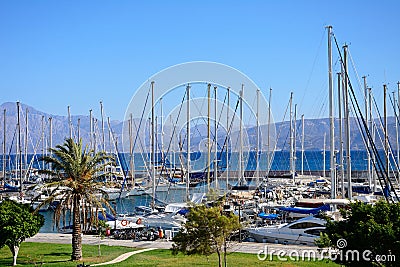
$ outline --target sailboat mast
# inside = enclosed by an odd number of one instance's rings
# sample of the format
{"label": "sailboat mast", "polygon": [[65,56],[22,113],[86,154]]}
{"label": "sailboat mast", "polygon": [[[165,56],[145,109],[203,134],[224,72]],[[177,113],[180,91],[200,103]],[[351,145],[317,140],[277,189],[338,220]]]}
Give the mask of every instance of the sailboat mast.
{"label": "sailboat mast", "polygon": [[80,118],[78,118],[77,121],[77,139],[79,142],[80,138]]}
{"label": "sailboat mast", "polygon": [[20,193],[22,194],[23,187],[22,184],[22,159],[21,140],[21,134],[20,115],[20,102],[17,102],[17,118],[18,136],[18,153],[19,171]]}
{"label": "sailboat mast", "polygon": [[[396,127],[398,127],[399,120],[400,112],[400,107],[399,103],[400,99],[400,82],[397,82],[397,92],[398,98],[397,96],[398,101],[397,102],[397,106],[395,104],[395,109],[394,107],[395,111],[397,107],[397,113],[398,115],[397,117],[396,115],[397,124],[396,122]],[[396,138],[397,150],[397,163],[399,167],[400,165],[400,155],[399,138],[399,134],[397,129],[396,133],[397,139]]]}
{"label": "sailboat mast", "polygon": [[[173,135],[172,138],[171,143],[172,141],[172,151],[171,151],[172,153],[170,154],[171,160],[173,163],[173,167],[175,171],[176,152],[175,154],[176,142],[176,136]],[[171,115],[170,113],[169,119],[170,117],[171,128],[171,132],[174,132],[174,123]]]}
{"label": "sailboat mast", "polygon": [[155,117],[154,112],[154,81],[152,81],[151,84],[151,135],[151,156],[152,176],[152,207],[154,210],[155,206],[156,189],[155,160],[155,140],[154,131],[155,127],[154,122]]}
{"label": "sailboat mast", "polygon": [[89,117],[90,133],[90,148],[91,150],[95,149],[93,147],[93,124],[92,113],[92,109],[90,109],[89,112]]}
{"label": "sailboat mast", "polygon": [[302,131],[301,148],[301,174],[304,175],[304,138],[305,140],[304,131],[304,115],[303,113],[301,117],[302,127]]}
{"label": "sailboat mast", "polygon": [[270,149],[270,131],[271,113],[271,102],[272,92],[272,88],[270,88],[268,110],[268,119],[267,136],[267,173],[269,172],[271,167],[271,163],[272,161],[270,156],[272,153],[272,151]]}
{"label": "sailboat mast", "polygon": [[210,138],[210,96],[211,84],[208,84],[207,89],[207,99],[208,103],[207,108],[207,189],[209,193],[210,187],[210,159],[211,155],[210,147],[211,143]]}
{"label": "sailboat mast", "polygon": [[332,30],[332,26],[328,26],[328,67],[329,89],[329,106],[330,128],[330,167],[331,189],[331,199],[335,199],[337,194],[336,190],[337,190],[335,170],[335,154],[334,131],[334,91],[333,87],[332,66],[332,48],[331,44]]}
{"label": "sailboat mast", "polygon": [[387,112],[387,85],[385,84],[383,85],[384,93],[383,99],[384,101],[384,134],[385,152],[385,170],[388,180],[389,178],[389,150],[388,135],[388,131]]}
{"label": "sailboat mast", "polygon": [[4,109],[3,112],[3,162],[2,166],[3,180],[3,184],[5,183],[6,177],[6,109]]}
{"label": "sailboat mast", "polygon": [[103,152],[107,151],[106,150],[105,145],[105,136],[104,119],[104,114],[103,105],[102,101],[100,101],[101,115],[101,119],[102,135],[102,144]]}
{"label": "sailboat mast", "polygon": [[[41,132],[42,148],[42,156],[46,155],[45,154],[45,147],[44,130],[44,118],[46,117],[42,116],[41,119]],[[45,163],[46,162],[42,161],[42,168],[44,171],[45,167]]]}
{"label": "sailboat mast", "polygon": [[229,148],[229,137],[228,137],[230,134],[229,126],[230,126],[229,120],[230,102],[230,87],[228,87],[227,90],[227,108],[226,127],[226,133],[227,137],[226,148],[226,188],[227,192],[229,188]]}
{"label": "sailboat mast", "polygon": [[160,128],[161,134],[161,141],[160,139],[161,147],[161,159],[164,164],[165,164],[164,151],[164,124],[163,117],[164,119],[163,112],[163,98],[161,97],[159,102],[160,106],[160,114],[161,112],[160,119],[160,124],[161,130]]}
{"label": "sailboat mast", "polygon": [[218,138],[217,129],[218,125],[217,108],[217,86],[214,86],[214,140],[215,138],[214,144],[215,148],[214,159],[214,174],[215,184],[215,188],[218,189],[218,161],[217,163],[218,157],[217,155],[218,151]]}
{"label": "sailboat mast", "polygon": [[324,133],[323,144],[323,176],[325,179],[326,175],[326,133]]}
{"label": "sailboat mast", "polygon": [[341,95],[342,88],[341,84],[343,83],[343,79],[341,79],[342,75],[342,73],[337,73],[338,97],[338,124],[339,130],[338,128],[339,136],[339,153],[340,157],[339,161],[341,186],[341,191],[342,197],[343,199],[345,195],[344,176],[344,157],[343,138],[343,128],[342,107],[343,107],[342,103],[343,103]]}
{"label": "sailboat mast", "polygon": [[[373,122],[372,113],[372,89],[370,88],[368,88],[369,102],[369,114],[370,112],[369,119],[369,131],[371,132],[372,142],[372,143],[375,142],[375,130]],[[372,184],[373,188],[373,192],[376,192],[377,188],[376,178],[376,174],[374,168],[371,168]],[[372,153],[372,157],[371,161],[373,166],[375,165],[375,155],[376,154]]]}
{"label": "sailboat mast", "polygon": [[27,107],[26,109],[25,127],[24,150],[24,156],[25,166],[26,172],[28,169],[28,124],[29,122],[28,117],[29,111]]}
{"label": "sailboat mast", "polygon": [[[53,139],[52,141],[53,136],[52,121],[52,117],[49,117],[49,145],[50,148],[53,148],[53,143],[52,145]],[[50,162],[49,166],[50,172],[52,169],[52,165]],[[49,152],[50,154],[50,158],[52,155],[52,150],[50,150]]]}
{"label": "sailboat mast", "polygon": [[[131,171],[131,179],[132,187],[136,186],[135,185],[135,154],[133,150],[133,119],[132,114],[133,113],[129,114],[129,151],[130,155],[129,168]],[[106,118],[109,120],[110,118],[111,117]]]}
{"label": "sailboat mast", "polygon": [[[367,150],[367,174],[368,184],[371,189],[372,182],[371,171],[371,158],[370,151],[369,146],[370,148],[370,142],[368,138],[367,138],[366,142]],[[363,76],[364,84],[364,96],[365,116],[365,122],[368,123],[368,90],[367,85],[366,76]],[[396,134],[397,138],[396,138],[398,141],[398,134],[397,119],[397,115],[396,117]],[[395,97],[393,92],[394,101],[395,101]],[[398,151],[398,146],[397,149]]]}
{"label": "sailboat mast", "polygon": [[72,123],[71,119],[70,106],[67,106],[68,113],[68,117],[69,131],[69,136],[71,140],[72,138]]}
{"label": "sailboat mast", "polygon": [[257,88],[257,96],[256,94],[257,99],[256,116],[256,156],[256,184],[258,187],[259,183],[259,176],[260,178],[259,171],[259,160],[260,148],[259,144],[260,140],[260,134],[259,115],[259,100],[260,90],[261,89]]}
{"label": "sailboat mast", "polygon": [[293,92],[291,92],[290,96],[289,105],[290,117],[289,124],[290,142],[290,171],[293,184],[294,182],[295,184],[295,176],[294,157],[294,142],[293,138],[294,132],[293,134],[294,129],[293,124]]}
{"label": "sailboat mast", "polygon": [[190,134],[191,136],[190,127],[190,85],[188,84],[186,88],[187,98],[187,125],[186,123],[187,129],[186,128],[187,134],[187,159],[186,178],[186,189],[185,187],[186,193],[186,201],[190,200],[189,199],[189,195],[190,175]]}
{"label": "sailboat mast", "polygon": [[239,98],[240,98],[240,114],[239,140],[239,181],[238,185],[242,185],[242,181],[244,180],[243,159],[242,160],[243,149],[243,105],[243,98],[244,88],[244,84],[242,84],[242,85]]}
{"label": "sailboat mast", "polygon": [[[397,106],[395,92],[392,92],[393,96],[393,107],[395,123],[396,139],[396,153],[400,152],[399,151],[399,144],[398,139],[399,135],[398,122],[398,118],[396,104]],[[399,160],[398,155],[395,161],[396,165],[399,166],[398,164]],[[397,176],[399,175],[395,175],[397,180]]]}
{"label": "sailboat mast", "polygon": [[293,127],[293,166],[294,174],[296,174],[296,162],[297,158],[296,154],[297,152],[296,148],[297,144],[296,140],[297,132],[296,130],[297,126],[297,104],[295,104],[294,107]]}
{"label": "sailboat mast", "polygon": [[350,120],[349,103],[348,82],[348,76],[347,55],[347,45],[343,45],[344,63],[343,61],[344,69],[344,101],[345,99],[344,105],[345,115],[344,113],[345,118],[346,148],[346,156],[347,160],[346,173],[348,184],[348,196],[349,200],[352,200],[352,190],[351,167],[351,163],[350,136]]}

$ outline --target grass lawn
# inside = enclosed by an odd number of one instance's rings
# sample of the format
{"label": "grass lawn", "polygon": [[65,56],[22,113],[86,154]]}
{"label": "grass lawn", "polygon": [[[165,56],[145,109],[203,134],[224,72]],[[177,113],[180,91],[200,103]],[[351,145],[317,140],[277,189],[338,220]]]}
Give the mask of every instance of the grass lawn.
{"label": "grass lawn", "polygon": [[[150,251],[134,255],[125,261],[112,266],[114,267],[145,266],[143,267],[158,266],[172,267],[179,266],[183,267],[186,266],[218,266],[218,258],[216,254],[214,254],[207,259],[207,257],[197,255],[187,256],[180,254],[177,256],[173,256],[169,250],[159,250]],[[322,261],[309,262],[301,261],[292,261],[284,262],[278,261],[276,257],[274,257],[274,261],[259,261],[256,254],[240,253],[232,253],[227,256],[227,266],[231,267],[238,266],[236,267],[251,266],[268,266],[291,267],[298,266],[303,267],[308,266],[339,267],[340,265],[334,263],[326,260]]]}
{"label": "grass lawn", "polygon": [[[23,242],[18,256],[17,263],[20,266],[41,266],[41,262],[45,266],[77,266],[78,262],[73,262],[69,261],[72,249],[71,245],[42,243],[33,243]],[[173,256],[170,251],[165,250],[158,250],[150,251],[134,255],[120,263],[108,266],[122,267],[141,266],[164,266],[168,267],[183,266],[218,266],[218,259],[216,253],[208,258],[204,256],[187,256],[180,254],[177,256]],[[281,262],[274,258],[274,261],[259,261],[256,254],[237,253],[233,253],[228,255],[227,259],[229,267],[234,266],[278,266],[283,267],[304,266],[340,266],[336,264],[325,260],[323,261],[310,262],[302,261],[297,262],[295,261]],[[92,245],[83,245],[83,254],[85,264],[90,264],[109,261],[124,253],[135,250],[131,248],[112,246],[101,246],[102,257],[98,257],[98,246]],[[7,247],[0,249],[0,266],[10,266],[12,262],[12,257],[11,253]]]}
{"label": "grass lawn", "polygon": [[[20,249],[17,260],[17,265],[22,266],[41,266],[41,262],[45,266],[72,266],[76,267],[79,262],[72,262],[70,261],[72,250],[71,244],[32,243],[30,242],[23,242]],[[125,247],[108,246],[102,245],[101,248],[101,257],[98,256],[98,245],[83,245],[83,255],[85,264],[88,264],[109,261],[124,253],[135,250],[136,249]],[[3,247],[0,251],[0,266],[11,266],[12,262],[12,255],[8,247]]]}

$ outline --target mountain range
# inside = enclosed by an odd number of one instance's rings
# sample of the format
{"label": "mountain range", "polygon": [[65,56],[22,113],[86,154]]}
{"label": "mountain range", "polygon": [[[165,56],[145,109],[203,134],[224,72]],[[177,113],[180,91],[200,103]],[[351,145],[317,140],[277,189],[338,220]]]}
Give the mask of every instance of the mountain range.
{"label": "mountain range", "polygon": [[[18,118],[17,113],[17,104],[12,102],[7,102],[0,105],[0,138],[2,146],[1,151],[3,150],[4,138],[4,113],[5,115],[5,124],[6,154],[15,154],[18,146],[18,132],[21,132],[21,151],[24,152],[26,148],[28,153],[41,153],[50,147],[50,117],[52,124],[52,146],[63,143],[65,139],[70,136],[70,124],[68,116],[53,115],[42,111],[38,111],[33,107],[20,103],[20,131],[17,125]],[[323,150],[325,137],[325,148],[329,150],[329,118],[323,118],[319,119],[304,119],[304,149],[309,151],[314,150]],[[90,117],[87,115],[71,115],[72,134],[75,139],[79,135],[84,144],[89,144],[91,139],[98,149],[102,148],[103,133],[102,118],[93,118],[93,137],[90,139]],[[122,145],[121,142],[124,123],[122,121],[112,120],[108,123],[104,118],[104,137],[106,150],[115,151],[115,148],[119,148],[120,153]],[[289,150],[289,144],[290,140],[289,133],[290,125],[289,121],[279,122],[274,124],[276,131],[276,150]],[[352,150],[365,150],[363,139],[360,133],[356,118],[350,118],[350,137]],[[192,135],[191,142],[191,146],[193,151],[202,146],[208,129],[204,123],[197,126],[195,131],[197,136]],[[394,116],[388,118],[389,139],[391,144],[395,147],[396,131]],[[245,128],[248,138],[248,147],[255,147],[256,141],[256,128],[254,126]],[[301,120],[296,120],[296,149],[301,150],[301,141],[302,131]],[[225,131],[220,130],[218,134],[218,140],[220,144],[223,144],[225,137]],[[140,137],[148,148],[149,142],[148,134],[142,134]],[[164,127],[164,136],[172,135],[172,131],[171,127]],[[335,118],[335,131],[338,132],[339,126],[339,120]],[[377,139],[383,136],[381,129],[377,131]],[[335,137],[335,148],[338,149],[339,138]],[[383,148],[381,141],[375,143],[379,149]],[[138,125],[140,120],[136,117],[133,122]],[[375,124],[379,126],[379,120],[375,118]],[[265,137],[262,146],[265,147]]]}

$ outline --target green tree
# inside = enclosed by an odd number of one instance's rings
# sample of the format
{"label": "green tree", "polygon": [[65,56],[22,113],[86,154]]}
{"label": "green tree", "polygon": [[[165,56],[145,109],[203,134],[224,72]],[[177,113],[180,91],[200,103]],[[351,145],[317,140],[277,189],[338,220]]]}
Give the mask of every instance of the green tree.
{"label": "green tree", "polygon": [[238,216],[230,213],[228,214],[223,214],[221,205],[213,207],[207,207],[203,205],[199,205],[190,208],[189,214],[186,222],[177,234],[173,239],[174,243],[172,249],[173,254],[175,255],[181,252],[187,255],[199,254],[208,256],[214,253],[217,253],[220,267],[222,266],[221,254],[223,254],[225,266],[226,266],[226,260],[228,241],[234,232],[240,229],[241,225],[240,225]]}
{"label": "green tree", "polygon": [[[379,201],[373,205],[360,202],[350,203],[350,209],[341,211],[344,220],[336,221],[328,220],[326,227],[326,231],[316,243],[320,246],[330,246],[338,249],[337,261],[348,266],[398,266],[398,261],[400,258],[400,203],[391,204],[383,201]],[[385,255],[386,261],[377,261],[376,255]],[[352,251],[356,250],[359,254],[359,260],[355,260]],[[362,253],[366,253],[365,260]]]}
{"label": "green tree", "polygon": [[5,200],[0,203],[0,249],[5,245],[9,247],[13,255],[13,265],[15,267],[20,245],[25,239],[33,236],[38,233],[40,229],[44,223],[44,217],[36,212],[27,204],[23,204],[10,200]]}
{"label": "green tree", "polygon": [[98,211],[104,213],[104,205],[114,212],[107,200],[106,194],[101,189],[104,184],[101,178],[105,176],[104,170],[107,165],[116,164],[113,157],[102,152],[95,153],[87,147],[82,148],[82,140],[76,143],[70,138],[62,145],[57,145],[56,148],[50,148],[51,156],[46,156],[40,159],[50,167],[42,172],[48,174],[54,179],[52,181],[45,184],[44,187],[50,190],[51,194],[41,205],[49,204],[56,200],[60,201],[55,210],[55,221],[58,228],[62,218],[65,226],[66,214],[72,214],[72,251],[71,260],[82,260],[82,225],[88,229],[97,221],[97,217]]}

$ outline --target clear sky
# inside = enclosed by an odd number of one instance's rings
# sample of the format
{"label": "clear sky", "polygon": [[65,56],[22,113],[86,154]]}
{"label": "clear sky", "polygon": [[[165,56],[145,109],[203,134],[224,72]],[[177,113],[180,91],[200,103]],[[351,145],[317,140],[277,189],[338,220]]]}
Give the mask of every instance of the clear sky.
{"label": "clear sky", "polygon": [[[327,97],[326,25],[332,25],[340,46],[347,42],[350,46],[351,57],[359,76],[368,75],[368,83],[373,89],[378,100],[382,98],[382,83],[387,83],[390,91],[394,91],[400,78],[399,1],[245,1],[50,1],[40,0],[36,1],[0,0],[0,102],[19,101],[51,114],[66,115],[69,104],[73,114],[88,114],[89,109],[99,110],[99,100],[103,101],[106,114],[112,118],[122,120],[129,101],[136,89],[151,76],[166,67],[189,61],[212,61],[229,65],[245,73],[268,95],[269,87],[273,88],[272,108],[276,122],[281,120],[292,90],[300,113],[307,118],[328,116]],[[334,64],[337,60],[337,52],[334,52]],[[336,63],[334,72],[339,71]],[[358,88],[356,79],[352,82]]]}

